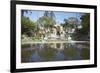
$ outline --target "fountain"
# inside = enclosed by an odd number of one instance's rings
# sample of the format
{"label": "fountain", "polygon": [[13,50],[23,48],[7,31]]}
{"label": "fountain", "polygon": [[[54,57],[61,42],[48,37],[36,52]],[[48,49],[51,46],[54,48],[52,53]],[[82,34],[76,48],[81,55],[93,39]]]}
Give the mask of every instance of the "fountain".
{"label": "fountain", "polygon": [[68,37],[68,41],[71,41],[72,39],[70,35]]}

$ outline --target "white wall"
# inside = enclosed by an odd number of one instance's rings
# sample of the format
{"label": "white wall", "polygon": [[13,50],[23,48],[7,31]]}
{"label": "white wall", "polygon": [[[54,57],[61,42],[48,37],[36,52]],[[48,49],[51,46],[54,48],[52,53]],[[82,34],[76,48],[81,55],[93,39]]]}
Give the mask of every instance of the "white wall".
{"label": "white wall", "polygon": [[[1,0],[0,3],[0,73],[10,73],[10,0]],[[76,73],[74,72],[81,73],[99,73],[100,71],[100,56],[99,58],[100,54],[100,44],[99,46],[100,40],[99,42],[100,38],[100,33],[99,35],[100,27],[99,29],[100,25],[100,19],[99,21],[100,17],[99,18],[100,14],[100,7],[99,3],[100,4],[99,0],[32,0],[35,1],[40,1],[51,2],[66,3],[81,4],[87,4],[94,5],[98,4],[98,67],[96,68],[91,68],[77,69],[63,70],[48,71],[36,72],[33,73]]]}

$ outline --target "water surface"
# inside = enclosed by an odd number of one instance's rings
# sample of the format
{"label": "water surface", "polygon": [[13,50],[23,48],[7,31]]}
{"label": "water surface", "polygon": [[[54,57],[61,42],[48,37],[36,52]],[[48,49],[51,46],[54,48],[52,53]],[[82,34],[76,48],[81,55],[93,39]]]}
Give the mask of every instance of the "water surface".
{"label": "water surface", "polygon": [[86,60],[90,59],[90,44],[88,43],[36,43],[34,44],[26,44],[22,45],[21,52],[21,61],[22,63],[33,62],[40,62],[55,61],[62,61],[77,60]]}

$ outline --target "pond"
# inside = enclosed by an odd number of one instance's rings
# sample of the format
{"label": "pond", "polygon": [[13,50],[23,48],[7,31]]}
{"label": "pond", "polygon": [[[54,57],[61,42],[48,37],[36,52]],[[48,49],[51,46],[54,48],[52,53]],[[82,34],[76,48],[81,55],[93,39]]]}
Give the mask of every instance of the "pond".
{"label": "pond", "polygon": [[22,63],[33,62],[40,62],[55,61],[62,61],[77,60],[86,60],[90,59],[90,44],[88,43],[35,43],[33,44],[26,44],[22,45],[21,52],[21,61]]}

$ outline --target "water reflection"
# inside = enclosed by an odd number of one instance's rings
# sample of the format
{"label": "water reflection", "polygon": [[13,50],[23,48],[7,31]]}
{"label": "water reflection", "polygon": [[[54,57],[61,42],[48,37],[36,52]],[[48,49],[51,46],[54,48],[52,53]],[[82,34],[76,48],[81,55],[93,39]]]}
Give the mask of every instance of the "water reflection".
{"label": "water reflection", "polygon": [[46,43],[42,44],[38,43],[39,44],[32,44],[22,45],[21,57],[21,61],[22,63],[27,62],[36,62],[51,61],[56,61],[71,60],[83,60],[90,59],[90,44],[88,43]]}

